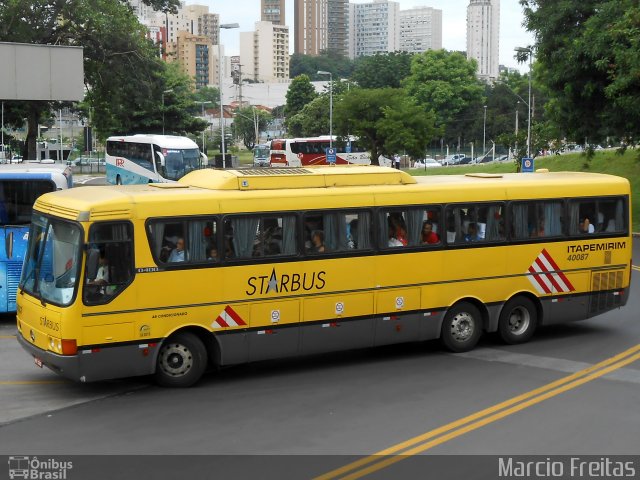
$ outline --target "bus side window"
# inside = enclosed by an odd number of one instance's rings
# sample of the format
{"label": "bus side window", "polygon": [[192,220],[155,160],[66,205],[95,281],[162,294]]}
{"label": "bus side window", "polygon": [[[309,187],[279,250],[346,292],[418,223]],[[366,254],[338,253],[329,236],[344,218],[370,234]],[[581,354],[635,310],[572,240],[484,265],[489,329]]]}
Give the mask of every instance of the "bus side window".
{"label": "bus side window", "polygon": [[89,231],[89,241],[90,247],[87,253],[85,272],[85,286],[83,290],[83,301],[87,304],[94,304],[107,303],[125,289],[133,279],[134,272],[133,259],[133,244],[132,225],[127,222],[105,222],[92,225]]}

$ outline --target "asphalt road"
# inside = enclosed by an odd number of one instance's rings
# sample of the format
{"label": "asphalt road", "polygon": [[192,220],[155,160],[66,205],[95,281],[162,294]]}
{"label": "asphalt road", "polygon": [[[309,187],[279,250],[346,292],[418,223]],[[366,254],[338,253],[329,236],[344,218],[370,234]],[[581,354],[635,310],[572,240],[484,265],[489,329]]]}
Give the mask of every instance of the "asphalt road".
{"label": "asphalt road", "polygon": [[[439,478],[497,478],[496,456],[526,455],[557,456],[595,455],[597,459],[615,455],[634,455],[639,478],[640,386],[640,271],[634,270],[628,306],[587,321],[540,329],[529,344],[505,347],[495,336],[486,336],[474,351],[463,354],[445,354],[437,342],[397,346],[293,360],[266,362],[209,373],[196,388],[185,390],[160,389],[145,378],[89,384],[74,384],[36,367],[16,343],[12,316],[0,320],[0,360],[4,366],[0,379],[0,455],[36,455],[43,458],[77,455],[97,455],[101,457],[73,457],[77,467],[66,478],[87,478],[79,472],[91,472],[91,478],[140,478],[141,472],[155,478],[311,478],[328,473],[324,478],[411,478],[427,469]],[[634,265],[640,265],[640,241],[634,244]],[[115,463],[103,455],[139,455],[156,457],[119,457]],[[383,463],[376,453],[401,454]]]}

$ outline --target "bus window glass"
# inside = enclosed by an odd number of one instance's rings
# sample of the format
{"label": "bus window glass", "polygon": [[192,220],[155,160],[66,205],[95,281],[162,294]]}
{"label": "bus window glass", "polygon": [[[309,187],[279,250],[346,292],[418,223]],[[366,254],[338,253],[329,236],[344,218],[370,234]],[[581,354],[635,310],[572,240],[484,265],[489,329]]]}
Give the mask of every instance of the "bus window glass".
{"label": "bus window glass", "polygon": [[68,305],[73,298],[75,292],[76,280],[79,274],[81,233],[79,226],[58,220],[48,220],[44,217],[38,216],[32,225],[28,253],[24,263],[23,272],[20,284],[25,290],[44,301],[60,305]]}
{"label": "bus window glass", "polygon": [[602,199],[599,203],[597,232],[608,233],[614,233],[627,232],[626,223],[625,221],[627,217],[625,214],[624,201],[619,198],[615,199]]}
{"label": "bus window glass", "polygon": [[16,181],[10,180],[0,181],[0,225],[24,225],[30,223],[34,200],[45,193],[51,192],[56,190],[55,184],[48,180],[40,180],[35,179],[27,181]]}
{"label": "bus window glass", "polygon": [[148,223],[148,233],[154,257],[161,263],[173,264],[190,263],[196,263],[219,260],[217,237],[217,223],[215,219],[204,217],[180,221],[165,221],[155,220]]}
{"label": "bus window glass", "polygon": [[594,234],[597,222],[597,213],[598,211],[595,199],[586,199],[584,200],[571,200],[569,203],[569,230],[571,235],[585,235]]}
{"label": "bus window glass", "polygon": [[627,232],[625,211],[623,198],[599,198],[595,199],[578,199],[569,201],[570,235],[583,235]]}
{"label": "bus window glass", "polygon": [[511,229],[511,235],[514,240],[522,240],[553,237],[557,237],[563,235],[563,225],[565,224],[563,202],[560,200],[543,200],[545,201],[513,202],[510,207]]}
{"label": "bus window glass", "polygon": [[305,250],[307,254],[316,254],[342,252],[353,250],[367,250],[372,248],[371,237],[371,213],[367,211],[356,211],[342,212],[329,211],[309,213],[304,216],[304,228]]}
{"label": "bus window glass", "polygon": [[242,217],[231,218],[225,224],[225,250],[226,256],[234,256],[238,258],[266,257],[286,255],[294,255],[298,253],[296,219],[295,215],[266,215],[262,216]]}
{"label": "bus window glass", "polygon": [[132,231],[130,223],[99,223],[92,226],[89,232],[89,246],[87,250],[87,255],[84,280],[85,284],[83,295],[84,303],[106,303],[123,290],[131,282],[133,274],[133,260]]}
{"label": "bus window glass", "polygon": [[481,204],[456,205],[447,207],[446,214],[446,233],[447,243],[452,244],[462,244],[503,241],[505,239],[504,220],[504,205],[500,203],[488,204]]}

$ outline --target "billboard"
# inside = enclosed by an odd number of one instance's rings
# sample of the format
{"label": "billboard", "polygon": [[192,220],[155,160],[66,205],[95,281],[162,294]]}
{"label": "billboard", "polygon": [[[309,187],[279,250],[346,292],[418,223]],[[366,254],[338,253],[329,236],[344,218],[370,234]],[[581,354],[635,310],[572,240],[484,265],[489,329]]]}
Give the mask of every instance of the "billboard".
{"label": "billboard", "polygon": [[81,101],[84,97],[83,48],[77,47],[25,44],[0,42],[0,99],[5,100]]}

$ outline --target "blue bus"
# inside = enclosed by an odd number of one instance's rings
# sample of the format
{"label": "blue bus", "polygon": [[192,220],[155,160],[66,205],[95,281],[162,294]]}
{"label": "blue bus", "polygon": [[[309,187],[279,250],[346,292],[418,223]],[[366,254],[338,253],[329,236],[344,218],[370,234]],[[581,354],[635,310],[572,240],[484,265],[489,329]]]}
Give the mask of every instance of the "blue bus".
{"label": "blue bus", "polygon": [[70,167],[54,164],[25,163],[17,165],[0,165],[0,313],[16,312],[16,293],[22,269],[28,238],[33,205],[36,199],[44,193],[70,188],[74,185]]}

